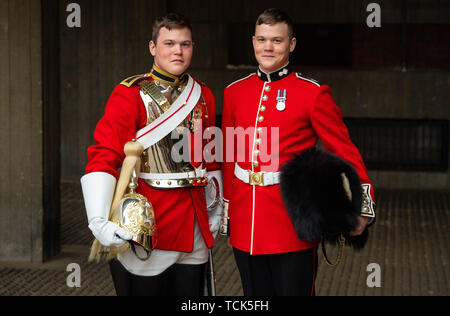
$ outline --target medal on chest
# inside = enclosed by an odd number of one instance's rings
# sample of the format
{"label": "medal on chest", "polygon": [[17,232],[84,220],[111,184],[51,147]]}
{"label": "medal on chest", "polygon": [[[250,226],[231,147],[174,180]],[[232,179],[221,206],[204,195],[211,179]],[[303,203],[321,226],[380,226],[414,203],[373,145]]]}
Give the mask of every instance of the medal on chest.
{"label": "medal on chest", "polygon": [[286,99],[287,93],[285,89],[283,90],[278,90],[277,100],[277,104],[276,107],[278,111],[284,111],[286,107]]}

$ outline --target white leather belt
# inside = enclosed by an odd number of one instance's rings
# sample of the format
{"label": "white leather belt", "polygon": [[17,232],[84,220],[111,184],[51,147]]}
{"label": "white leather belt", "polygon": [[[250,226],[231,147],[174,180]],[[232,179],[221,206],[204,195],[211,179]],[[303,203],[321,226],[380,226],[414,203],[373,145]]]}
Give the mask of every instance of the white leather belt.
{"label": "white leather belt", "polygon": [[139,175],[140,178],[147,180],[172,180],[189,179],[193,179],[202,178],[206,177],[206,169],[197,169],[197,170],[189,172],[173,173],[145,173],[141,172]]}
{"label": "white leather belt", "polygon": [[236,177],[245,183],[252,185],[265,186],[275,185],[280,183],[280,172],[255,172],[248,170],[242,169],[236,162],[235,169],[234,173]]}
{"label": "white leather belt", "polygon": [[194,171],[189,172],[173,173],[145,173],[141,172],[139,175],[139,178],[143,179],[149,186],[157,188],[169,189],[185,187],[189,187],[206,186],[208,183],[208,181],[206,169],[197,169]]}

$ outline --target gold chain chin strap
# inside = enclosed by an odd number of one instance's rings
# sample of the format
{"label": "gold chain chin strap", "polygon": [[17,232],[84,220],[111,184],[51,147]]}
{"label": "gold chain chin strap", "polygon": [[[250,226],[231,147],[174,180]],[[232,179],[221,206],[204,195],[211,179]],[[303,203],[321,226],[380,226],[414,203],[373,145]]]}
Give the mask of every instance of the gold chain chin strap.
{"label": "gold chain chin strap", "polygon": [[339,237],[339,245],[338,254],[335,263],[331,263],[326,253],[325,244],[325,242],[322,238],[322,249],[323,255],[327,264],[330,266],[336,266],[341,262],[343,255],[344,248],[346,239],[342,234]]}

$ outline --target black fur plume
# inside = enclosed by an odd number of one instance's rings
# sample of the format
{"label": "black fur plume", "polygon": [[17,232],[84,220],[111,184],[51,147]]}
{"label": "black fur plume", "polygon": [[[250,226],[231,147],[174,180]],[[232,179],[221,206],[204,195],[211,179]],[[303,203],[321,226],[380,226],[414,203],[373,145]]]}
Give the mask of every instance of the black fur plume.
{"label": "black fur plume", "polygon": [[[293,223],[299,239],[304,240],[317,240],[323,238],[330,243],[337,243],[340,234],[344,234],[348,244],[357,249],[362,249],[367,241],[368,235],[367,228],[361,236],[349,237],[349,232],[355,230],[359,222],[357,217],[361,214],[362,194],[360,178],[353,167],[349,163],[337,156],[316,148],[311,147],[295,157],[282,167],[280,188],[285,205]],[[351,192],[351,200],[345,189],[346,181]]]}

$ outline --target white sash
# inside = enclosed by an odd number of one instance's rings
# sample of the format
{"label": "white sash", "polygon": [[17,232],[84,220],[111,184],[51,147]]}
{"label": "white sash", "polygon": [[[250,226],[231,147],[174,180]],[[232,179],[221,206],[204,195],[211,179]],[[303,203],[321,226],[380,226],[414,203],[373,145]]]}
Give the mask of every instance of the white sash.
{"label": "white sash", "polygon": [[[158,142],[174,130],[189,114],[193,110],[201,95],[201,86],[188,74],[188,81],[187,85],[181,94],[171,106],[170,109],[150,124],[137,132],[136,137],[137,142],[141,143],[145,150]],[[152,101],[151,97],[142,92],[140,93],[145,105]]]}

